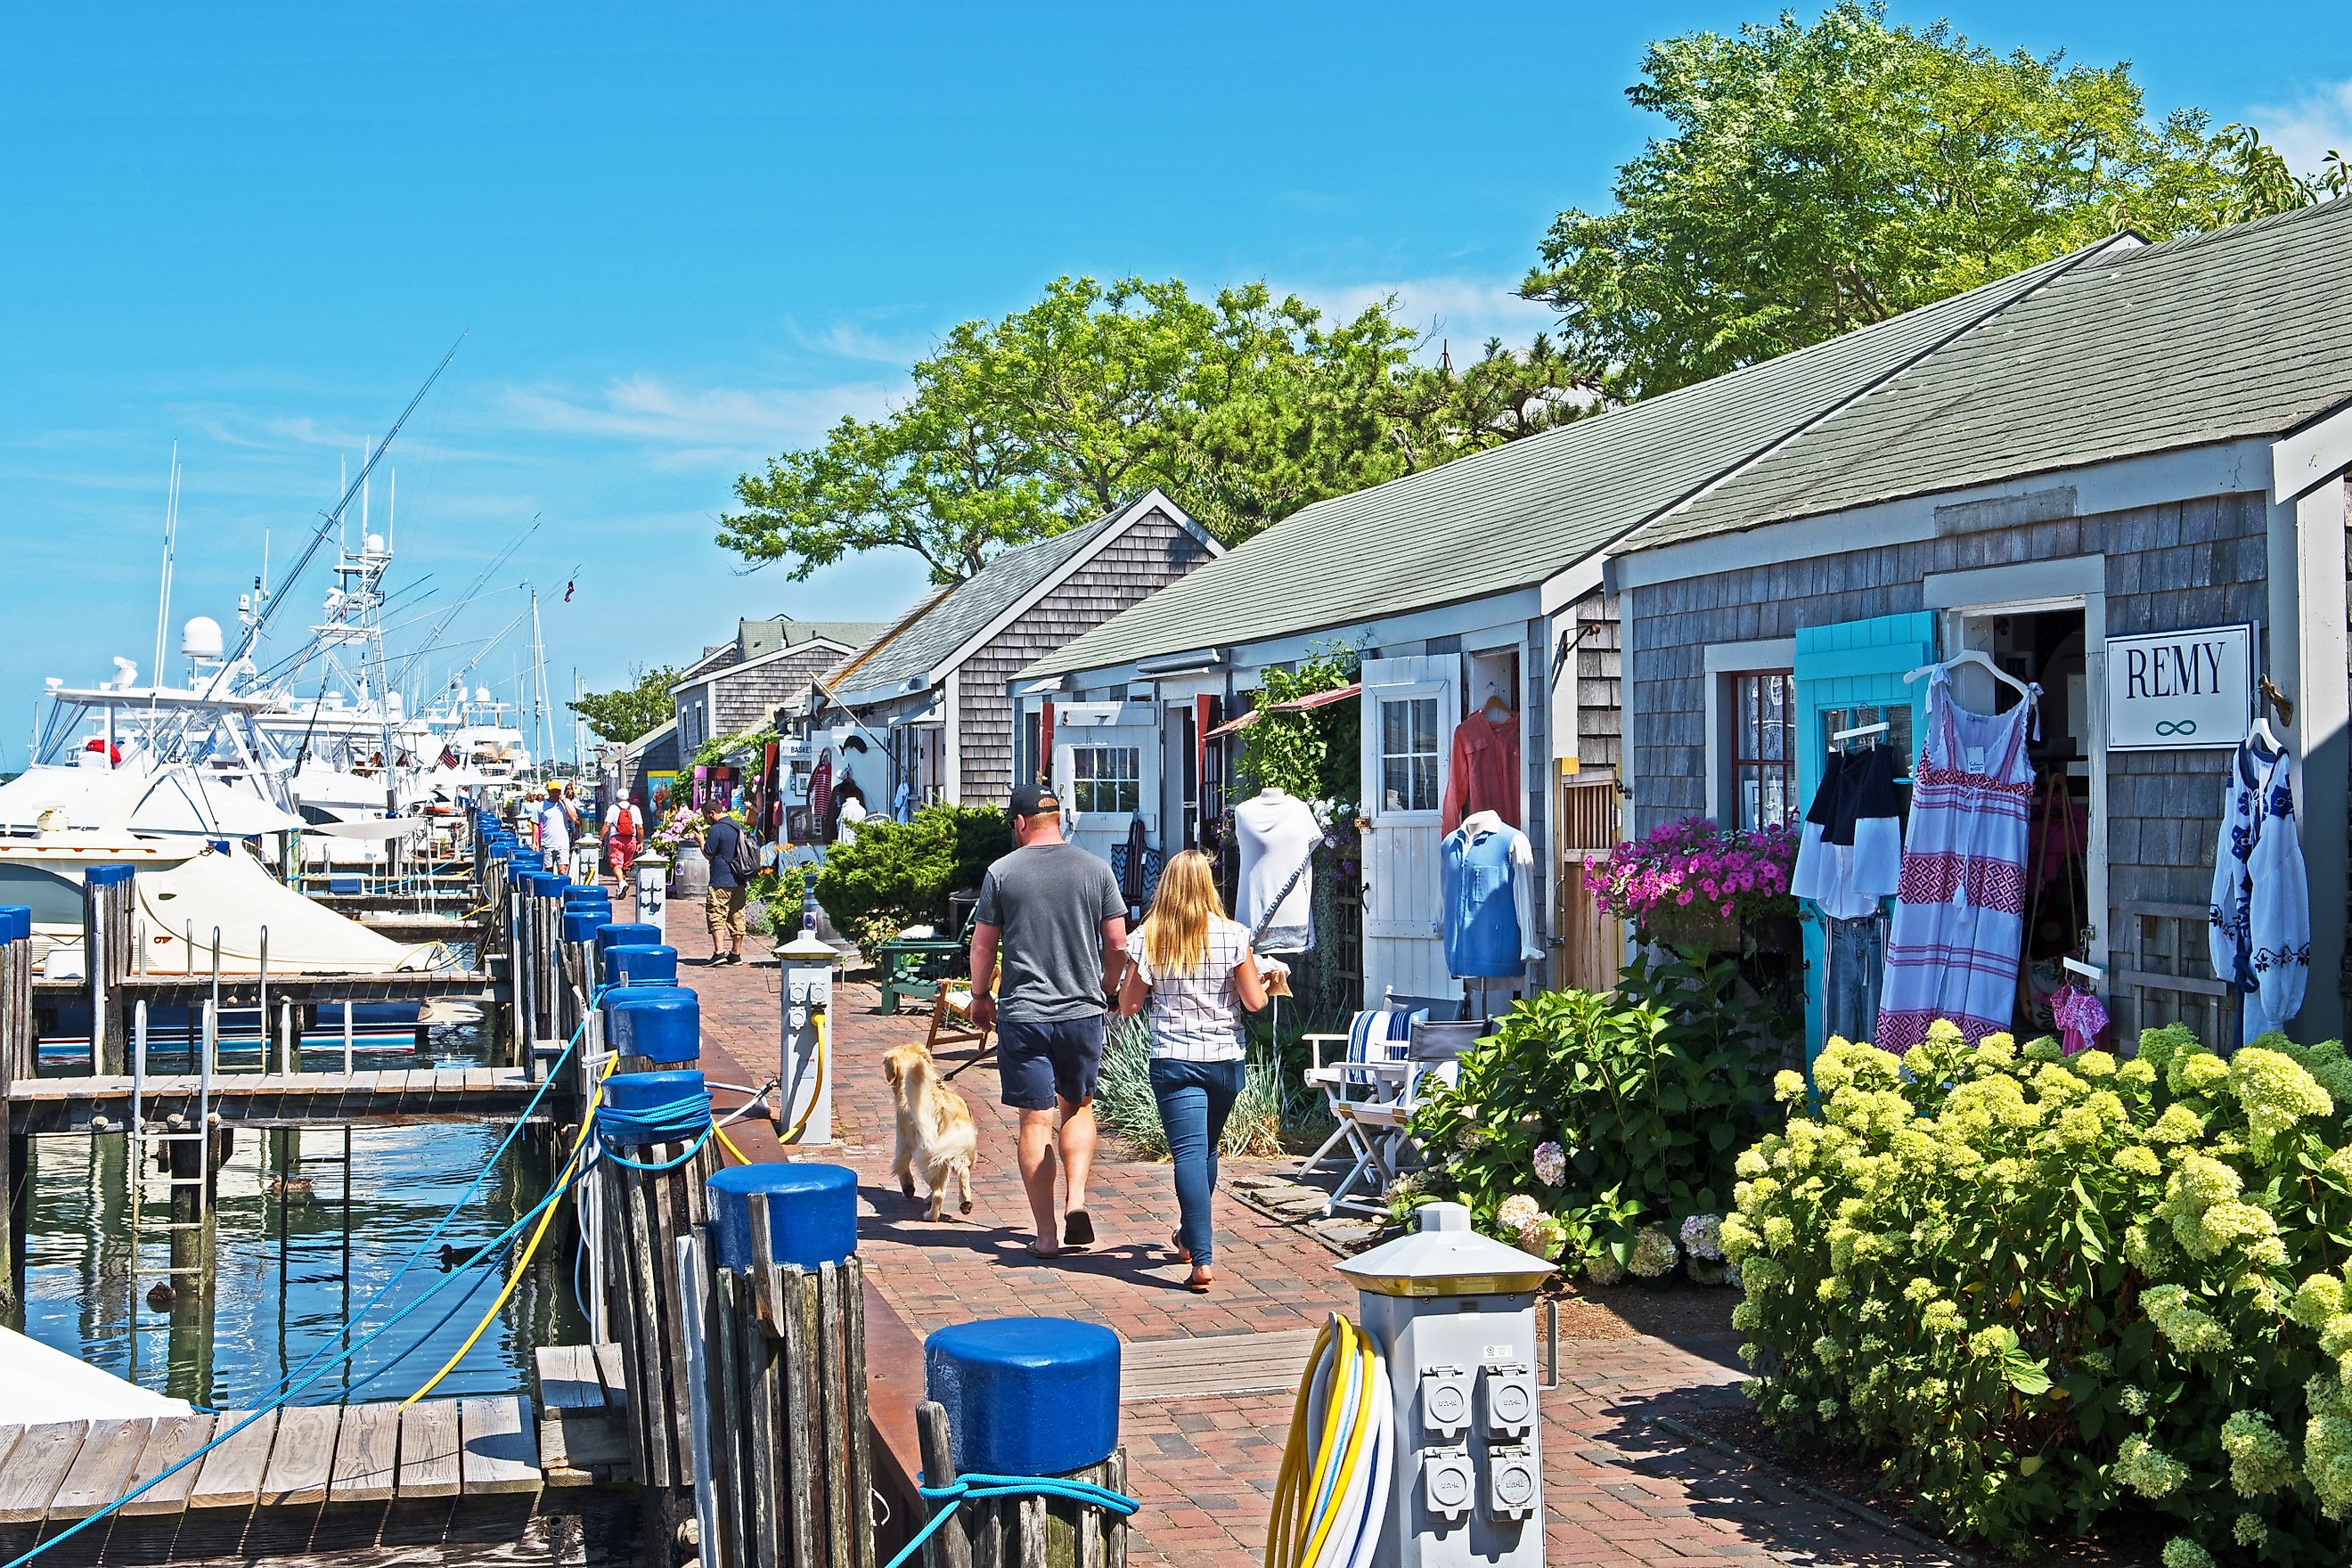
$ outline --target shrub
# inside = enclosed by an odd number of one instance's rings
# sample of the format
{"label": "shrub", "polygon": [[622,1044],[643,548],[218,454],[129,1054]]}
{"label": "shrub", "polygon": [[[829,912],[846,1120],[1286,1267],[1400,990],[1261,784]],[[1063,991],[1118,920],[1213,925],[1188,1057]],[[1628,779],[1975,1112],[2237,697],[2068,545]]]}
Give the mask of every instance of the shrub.
{"label": "shrub", "polygon": [[871,959],[871,946],[914,923],[943,925],[949,918],[948,893],[976,886],[990,862],[1011,848],[1010,824],[1004,813],[995,808],[937,805],[921,807],[906,825],[882,816],[866,818],[852,838],[829,848],[816,881],[816,896],[837,931],[854,935]]}
{"label": "shrub", "polygon": [[[1749,1295],[1738,1310],[1762,1416],[1785,1440],[1873,1454],[1938,1525],[2017,1552],[2056,1528],[2082,1532],[2113,1511],[2155,1512],[2179,1523],[2165,1563],[2340,1563],[2352,1500],[2352,1312],[2346,1311],[2352,1242],[2352,1068],[2336,1044],[2301,1049],[2273,1034],[2224,1060],[2177,1026],[2143,1035],[2136,1060],[1990,1036],[1972,1048],[1945,1024],[1899,1061],[1872,1047],[1832,1040],[1815,1065],[1817,1107],[1740,1156],[1738,1206],[1722,1233]],[[1782,1073],[1780,1092],[1801,1100],[1803,1080]]]}
{"label": "shrub", "polygon": [[[1616,994],[1555,992],[1524,1001],[1463,1057],[1458,1085],[1426,1098],[1412,1126],[1432,1166],[1411,1184],[1407,1196],[1456,1195],[1490,1234],[1574,1264],[1605,1252],[1604,1275],[1632,1267],[1643,1226],[1719,1211],[1728,1204],[1738,1151],[1762,1131],[1770,1099],[1756,1062],[1777,1058],[1787,1025],[1775,1011],[1736,995],[1736,965],[1673,957],[1638,960],[1625,970]],[[1643,1269],[1660,1256],[1654,1242],[1640,1252]]]}

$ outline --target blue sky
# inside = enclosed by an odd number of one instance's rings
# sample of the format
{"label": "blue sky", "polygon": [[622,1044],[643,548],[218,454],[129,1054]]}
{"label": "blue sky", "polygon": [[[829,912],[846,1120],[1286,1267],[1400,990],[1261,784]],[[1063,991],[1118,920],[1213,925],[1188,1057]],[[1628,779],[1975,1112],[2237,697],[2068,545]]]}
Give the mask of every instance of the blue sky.
{"label": "blue sky", "polygon": [[[736,473],[898,395],[907,363],[956,321],[1017,309],[1058,273],[1178,275],[1201,288],[1255,278],[1335,307],[1396,291],[1411,317],[1460,343],[1544,324],[1509,292],[1559,206],[1603,203],[1612,169],[1650,129],[1621,97],[1648,38],[1769,15],[1764,4],[1480,9],[1356,3],[1346,6],[628,6],[478,5],[7,7],[0,35],[0,764],[22,765],[28,709],[45,675],[94,681],[117,654],[150,662],[164,477],[174,440],[185,469],[174,616],[230,616],[268,537],[278,563],[451,342],[467,333],[458,358],[397,447],[399,575],[444,608],[535,514],[540,532],[450,637],[486,637],[514,612],[526,576],[541,586],[551,683],[612,684],[635,664],[685,659],[748,615],[886,617],[919,587],[911,559],[869,558],[793,584],[773,569],[747,575],[710,539]],[[1982,42],[2134,63],[2155,110],[2186,102],[2259,123],[2303,165],[2352,137],[2352,51],[2334,5],[2209,6],[1977,4],[1894,11],[1914,22],[1944,13]],[[476,675],[510,685],[521,655],[510,638]],[[317,580],[295,586],[284,624],[310,619]]]}

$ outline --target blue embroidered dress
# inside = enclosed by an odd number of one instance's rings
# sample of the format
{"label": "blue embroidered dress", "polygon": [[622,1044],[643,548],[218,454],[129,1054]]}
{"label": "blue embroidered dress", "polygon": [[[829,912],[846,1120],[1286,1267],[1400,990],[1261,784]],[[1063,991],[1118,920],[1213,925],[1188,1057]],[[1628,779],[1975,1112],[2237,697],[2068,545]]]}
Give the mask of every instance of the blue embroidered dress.
{"label": "blue embroidered dress", "polygon": [[2242,996],[2242,1041],[2282,1026],[2300,1013],[2307,981],[2311,939],[2308,889],[2288,757],[2251,736],[2233,753],[2223,797],[2223,817],[2209,915],[2210,952],[2214,973]]}

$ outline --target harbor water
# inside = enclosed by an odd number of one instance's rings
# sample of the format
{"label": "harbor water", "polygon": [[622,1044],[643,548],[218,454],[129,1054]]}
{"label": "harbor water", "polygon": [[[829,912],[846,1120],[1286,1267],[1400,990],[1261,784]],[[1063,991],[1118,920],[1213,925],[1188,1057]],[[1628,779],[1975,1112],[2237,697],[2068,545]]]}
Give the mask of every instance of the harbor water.
{"label": "harbor water", "polygon": [[[438,1122],[236,1131],[232,1152],[217,1168],[211,1300],[171,1277],[170,1191],[151,1156],[134,1251],[126,1137],[78,1135],[38,1138],[27,1205],[22,1331],[156,1392],[227,1409],[259,1399],[324,1346],[323,1364],[357,1311],[398,1275],[383,1300],[355,1323],[355,1339],[429,1293],[433,1299],[290,1398],[304,1405],[405,1398],[463,1345],[496,1297],[529,1231],[480,1268],[463,1264],[545,1194],[555,1156],[543,1131],[527,1129],[501,1156],[467,1205],[404,1274],[401,1268],[488,1163],[507,1129],[502,1123]],[[586,1338],[572,1296],[573,1237],[568,1207],[558,1215],[530,1269],[491,1324],[435,1391],[435,1396],[528,1393],[532,1346]],[[485,1058],[482,1027],[471,1020],[432,1026],[422,1049],[361,1050],[359,1068],[479,1065]],[[340,1048],[304,1053],[310,1071],[340,1069]]]}

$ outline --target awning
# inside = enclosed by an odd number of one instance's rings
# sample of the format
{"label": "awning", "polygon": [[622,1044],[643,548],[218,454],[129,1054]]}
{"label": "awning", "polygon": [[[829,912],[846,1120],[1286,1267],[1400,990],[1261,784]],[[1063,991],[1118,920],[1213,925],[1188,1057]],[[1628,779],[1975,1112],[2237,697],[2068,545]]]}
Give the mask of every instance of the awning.
{"label": "awning", "polygon": [[1263,713],[1304,711],[1360,696],[1361,691],[1361,682],[1354,682],[1341,687],[1313,693],[1276,704],[1267,709],[1251,710],[1209,731],[1207,737],[1213,739],[1243,730],[1256,722]]}

